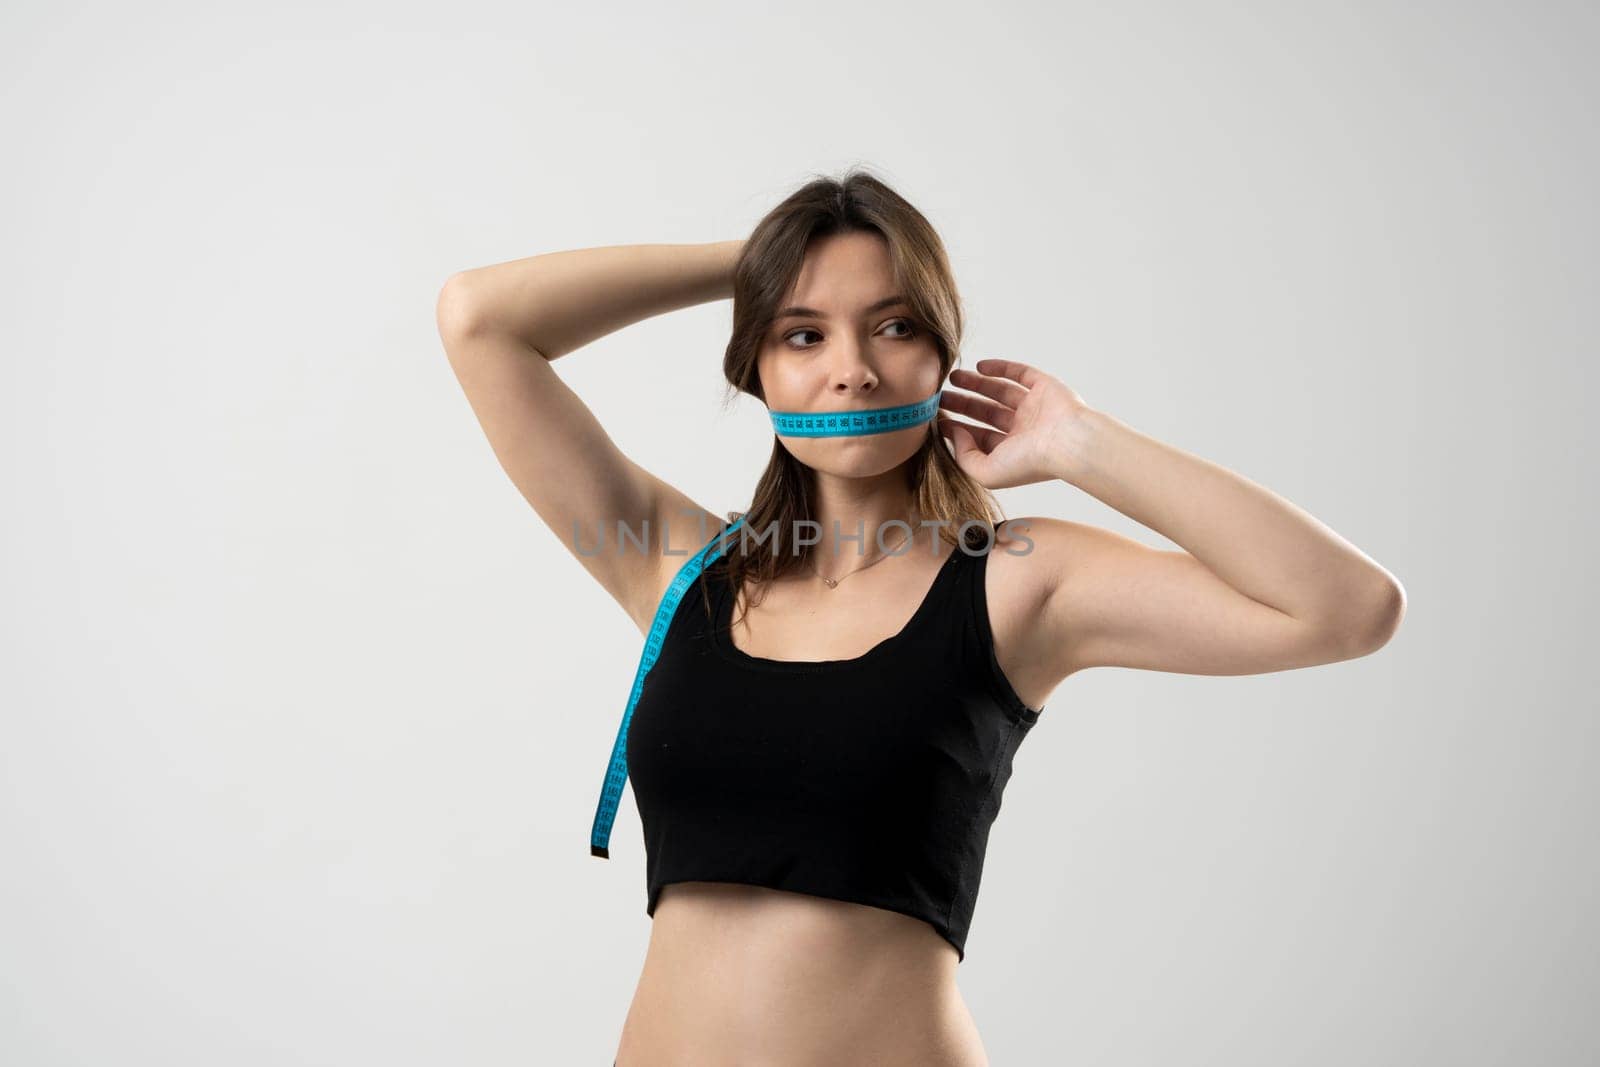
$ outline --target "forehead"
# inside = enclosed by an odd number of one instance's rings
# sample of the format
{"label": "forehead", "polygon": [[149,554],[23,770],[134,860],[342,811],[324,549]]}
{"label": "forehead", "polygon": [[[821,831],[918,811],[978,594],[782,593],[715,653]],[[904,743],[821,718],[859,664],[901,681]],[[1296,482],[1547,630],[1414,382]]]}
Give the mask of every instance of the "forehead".
{"label": "forehead", "polygon": [[853,232],[817,238],[808,246],[804,261],[784,303],[805,305],[822,310],[846,312],[871,303],[893,291],[895,280],[893,266],[886,240],[874,233]]}

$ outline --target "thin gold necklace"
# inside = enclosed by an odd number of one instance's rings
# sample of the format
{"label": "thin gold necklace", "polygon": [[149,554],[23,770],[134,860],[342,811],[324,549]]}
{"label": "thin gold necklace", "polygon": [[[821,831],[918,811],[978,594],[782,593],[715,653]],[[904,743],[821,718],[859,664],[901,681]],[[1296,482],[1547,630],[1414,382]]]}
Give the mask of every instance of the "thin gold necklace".
{"label": "thin gold necklace", "polygon": [[[891,553],[885,551],[870,562],[838,578],[829,578],[825,576],[812,563],[812,570],[830,589],[835,588],[842,581],[880,562]],[[905,544],[911,540],[911,535],[909,532],[900,544]]]}

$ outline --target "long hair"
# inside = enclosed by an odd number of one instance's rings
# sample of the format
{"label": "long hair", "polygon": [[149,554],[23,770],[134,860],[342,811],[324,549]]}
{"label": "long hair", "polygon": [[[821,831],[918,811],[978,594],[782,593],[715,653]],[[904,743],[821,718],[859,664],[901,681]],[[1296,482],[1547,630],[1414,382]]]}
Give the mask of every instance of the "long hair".
{"label": "long hair", "polygon": [[[881,180],[858,165],[837,179],[819,175],[788,196],[759,221],[744,245],[733,274],[733,325],[723,364],[727,384],[724,408],[742,391],[765,402],[757,370],[758,354],[783,300],[801,271],[807,248],[814,239],[835,234],[862,231],[880,234],[886,241],[896,280],[910,307],[915,326],[936,340],[942,384],[959,360],[965,318],[942,240],[923,214]],[[729,523],[743,515],[752,537],[772,531],[770,547],[744,553],[742,536],[730,535],[723,556],[707,569],[708,582],[715,571],[735,594],[749,579],[759,602],[771,582],[791,570],[808,567],[816,545],[800,544],[793,536],[801,520],[813,520],[815,472],[795,458],[775,434],[771,455],[746,512],[728,512]],[[921,521],[944,520],[948,525],[936,527],[941,538],[960,552],[975,522],[985,528],[992,543],[994,525],[1005,517],[995,495],[962,470],[936,430],[937,417],[925,424],[922,447],[901,466]]]}

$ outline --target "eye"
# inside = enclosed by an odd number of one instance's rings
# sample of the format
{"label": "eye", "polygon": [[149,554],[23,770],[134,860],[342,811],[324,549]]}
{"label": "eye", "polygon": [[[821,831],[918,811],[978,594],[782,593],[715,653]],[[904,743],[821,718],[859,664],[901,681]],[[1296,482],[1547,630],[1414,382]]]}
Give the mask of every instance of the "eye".
{"label": "eye", "polygon": [[[911,320],[904,318],[897,318],[885,324],[885,329],[894,326],[899,326],[904,328],[906,332],[899,335],[897,339],[908,339],[917,336],[917,332]],[[807,327],[794,330],[784,336],[783,340],[792,348],[802,350],[810,346],[803,344],[795,344],[792,339],[802,334],[820,332],[812,328]]]}
{"label": "eye", "polygon": [[792,331],[784,337],[784,341],[790,344],[790,347],[801,348],[808,347],[804,345],[794,345],[791,339],[801,334],[812,333],[819,332],[811,328],[802,328]]}

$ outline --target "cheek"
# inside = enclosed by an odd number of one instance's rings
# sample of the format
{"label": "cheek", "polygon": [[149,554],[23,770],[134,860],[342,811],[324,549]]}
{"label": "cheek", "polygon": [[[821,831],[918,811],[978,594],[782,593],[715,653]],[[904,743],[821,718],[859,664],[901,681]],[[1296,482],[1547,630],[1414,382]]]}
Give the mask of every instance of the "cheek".
{"label": "cheek", "polygon": [[768,407],[774,410],[783,410],[805,405],[814,391],[814,386],[807,377],[807,369],[801,362],[777,358],[762,358],[757,364],[758,372]]}

